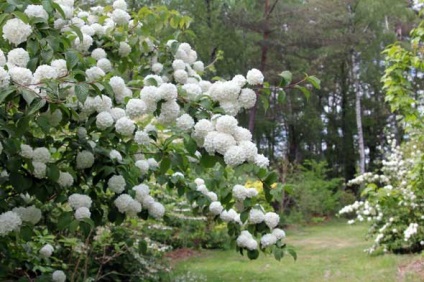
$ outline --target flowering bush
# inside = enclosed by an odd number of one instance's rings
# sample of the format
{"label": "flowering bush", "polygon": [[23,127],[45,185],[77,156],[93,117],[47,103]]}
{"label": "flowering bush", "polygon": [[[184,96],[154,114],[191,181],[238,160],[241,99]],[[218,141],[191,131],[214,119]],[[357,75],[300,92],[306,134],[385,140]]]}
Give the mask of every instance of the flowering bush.
{"label": "flowering bush", "polygon": [[[11,1],[0,5],[0,30],[3,39],[0,44],[0,156],[3,170],[0,177],[0,277],[4,279],[23,277],[44,277],[55,281],[97,279],[113,264],[114,256],[106,245],[99,249],[97,244],[103,242],[98,234],[102,228],[116,231],[105,240],[120,256],[126,251],[146,253],[146,239],[133,240],[131,236],[119,236],[119,225],[129,218],[140,218],[144,220],[160,220],[167,217],[167,212],[156,192],[164,187],[186,197],[195,210],[228,223],[230,237],[236,240],[240,251],[247,250],[249,258],[257,258],[260,250],[270,250],[278,260],[287,252],[294,254],[282,241],[285,235],[278,227],[279,215],[264,211],[255,200],[255,192],[242,186],[227,187],[228,170],[237,170],[254,174],[263,182],[267,200],[271,200],[270,187],[277,179],[276,173],[267,171],[268,159],[259,153],[248,130],[239,126],[234,116],[240,111],[253,107],[256,102],[255,88],[263,84],[264,78],[260,71],[253,69],[245,76],[237,75],[232,80],[211,82],[201,79],[205,68],[190,45],[172,40],[161,42],[160,32],[172,28],[186,28],[190,20],[162,7],[152,10],[143,8],[135,14],[128,11],[124,0],[117,0],[110,6],[96,6],[84,11],[74,6],[74,0],[47,0],[43,1]],[[207,187],[202,179],[194,180],[197,173],[213,168],[225,176]],[[220,192],[214,192],[216,187],[221,187]]]}
{"label": "flowering bush", "polygon": [[340,210],[340,214],[347,214],[352,213],[356,216],[347,223],[352,224],[356,222],[367,221],[372,223],[369,229],[369,236],[373,238],[374,242],[368,250],[371,253],[379,249],[386,251],[401,252],[421,251],[424,247],[424,238],[421,226],[424,218],[422,208],[424,196],[420,176],[422,169],[422,154],[415,145],[410,145],[414,151],[406,155],[400,147],[396,145],[396,140],[390,141],[391,149],[386,158],[382,163],[381,173],[365,173],[350,181],[348,184],[353,185],[364,185],[365,188],[362,193],[364,201],[357,201],[351,205],[347,206]]}

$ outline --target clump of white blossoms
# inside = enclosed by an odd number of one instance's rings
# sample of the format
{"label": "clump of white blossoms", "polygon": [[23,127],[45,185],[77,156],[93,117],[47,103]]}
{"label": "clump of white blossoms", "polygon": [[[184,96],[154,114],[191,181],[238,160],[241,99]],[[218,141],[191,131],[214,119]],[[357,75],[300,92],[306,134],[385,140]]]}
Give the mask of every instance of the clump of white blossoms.
{"label": "clump of white blossoms", "polygon": [[115,124],[115,128],[116,132],[123,135],[124,136],[131,136],[136,128],[134,121],[127,117],[123,117],[119,119],[118,119]]}
{"label": "clump of white blossoms", "polygon": [[28,222],[34,225],[38,223],[41,220],[42,216],[42,211],[34,206],[29,206],[31,207],[14,207],[12,211],[19,215],[19,216],[23,222]]}
{"label": "clump of white blossoms", "polygon": [[90,218],[91,214],[90,210],[86,207],[80,207],[77,209],[76,210],[74,215],[77,220],[80,221],[86,218]]}
{"label": "clump of white blossoms", "polygon": [[47,20],[48,18],[48,14],[46,10],[44,9],[42,5],[28,5],[24,12],[28,17],[33,18],[40,18],[44,20]]}
{"label": "clump of white blossoms", "polygon": [[258,248],[258,244],[256,240],[253,237],[251,233],[248,232],[250,231],[245,230],[241,232],[241,233],[237,239],[236,242],[238,246],[242,248],[246,248],[249,250],[255,250]]}
{"label": "clump of white blossoms", "polygon": [[15,48],[10,51],[7,55],[7,64],[9,68],[12,68],[16,66],[19,67],[26,67],[30,59],[28,52],[22,48]]}
{"label": "clump of white blossoms", "polygon": [[10,232],[18,230],[22,224],[22,221],[18,214],[12,211],[10,211],[0,214],[0,237],[6,235]]}
{"label": "clump of white blossoms", "polygon": [[90,197],[86,195],[76,193],[69,196],[68,201],[69,205],[75,210],[79,209],[77,208],[85,207],[89,209],[91,207],[92,201]]}
{"label": "clump of white blossoms", "polygon": [[250,224],[258,224],[264,221],[265,220],[265,216],[262,210],[253,208],[253,209],[250,210],[249,215],[249,219],[248,219]]}
{"label": "clump of white blossoms", "polygon": [[25,23],[21,20],[17,18],[12,18],[14,19],[9,19],[3,27],[3,38],[11,43],[15,45],[19,45],[21,43],[25,42],[32,33],[32,27],[28,24]]}
{"label": "clump of white blossoms", "polygon": [[108,181],[108,188],[112,191],[118,194],[122,193],[125,189],[126,183],[124,177],[121,175],[113,175]]}
{"label": "clump of white blossoms", "polygon": [[46,257],[47,258],[51,256],[54,250],[54,247],[52,245],[48,244],[45,245],[41,248],[39,252],[42,257]]}
{"label": "clump of white blossoms", "polygon": [[64,272],[60,270],[57,270],[52,273],[52,281],[57,282],[65,282],[66,280],[66,276]]}
{"label": "clump of white blossoms", "polygon": [[67,188],[72,186],[74,182],[74,178],[73,177],[70,173],[66,172],[60,172],[60,173],[59,177],[57,181],[60,186],[64,188]]}
{"label": "clump of white blossoms", "polygon": [[249,71],[248,72],[246,77],[248,84],[253,85],[259,85],[263,84],[264,78],[262,72],[256,69],[252,69]]}
{"label": "clump of white blossoms", "polygon": [[94,155],[90,152],[86,150],[85,150],[78,153],[76,159],[76,168],[79,169],[84,169],[92,167],[92,166],[94,163]]}

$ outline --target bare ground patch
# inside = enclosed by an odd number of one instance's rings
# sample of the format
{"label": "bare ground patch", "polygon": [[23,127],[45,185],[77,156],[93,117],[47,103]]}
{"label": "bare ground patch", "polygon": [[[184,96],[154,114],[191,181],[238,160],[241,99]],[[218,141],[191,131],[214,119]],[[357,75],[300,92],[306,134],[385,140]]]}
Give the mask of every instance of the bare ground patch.
{"label": "bare ground patch", "polygon": [[419,259],[407,264],[399,266],[397,272],[397,281],[401,282],[408,281],[424,281],[424,259]]}

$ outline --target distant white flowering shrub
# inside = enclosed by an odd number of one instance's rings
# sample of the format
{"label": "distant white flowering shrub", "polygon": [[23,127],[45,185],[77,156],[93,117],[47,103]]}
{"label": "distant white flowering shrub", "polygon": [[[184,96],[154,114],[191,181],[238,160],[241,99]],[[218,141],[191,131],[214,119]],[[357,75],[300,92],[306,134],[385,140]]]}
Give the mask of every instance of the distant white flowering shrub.
{"label": "distant white flowering shrub", "polygon": [[[382,162],[382,167],[380,172],[363,174],[350,181],[348,185],[363,185],[364,189],[362,193],[363,200],[355,202],[339,211],[340,214],[353,214],[355,217],[347,222],[350,224],[363,221],[372,223],[369,229],[369,236],[373,239],[373,243],[367,251],[371,253],[377,250],[396,252],[417,252],[424,249],[424,214],[422,209],[424,201],[424,195],[421,182],[419,176],[422,170],[422,160],[423,154],[415,145],[407,144],[402,149],[397,145],[395,139],[390,142],[390,150]],[[405,150],[407,154],[405,157]]]}

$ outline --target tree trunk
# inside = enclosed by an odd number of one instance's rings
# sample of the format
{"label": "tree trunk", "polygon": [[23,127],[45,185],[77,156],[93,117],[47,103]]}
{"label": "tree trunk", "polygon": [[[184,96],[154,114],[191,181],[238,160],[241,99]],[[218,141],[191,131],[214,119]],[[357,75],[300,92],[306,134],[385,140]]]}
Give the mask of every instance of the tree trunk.
{"label": "tree trunk", "polygon": [[[263,73],[265,70],[267,58],[268,48],[268,39],[270,34],[269,23],[269,18],[271,10],[269,0],[265,0],[264,7],[264,15],[263,30],[262,32],[263,36],[263,40],[261,50],[261,58],[260,71]],[[252,109],[251,108],[249,119],[249,130],[253,135],[254,131],[256,116],[258,101],[257,101]],[[256,94],[258,99],[259,98],[258,91]]]}
{"label": "tree trunk", "polygon": [[359,80],[359,63],[357,59],[357,54],[352,50],[352,75],[355,94],[355,110],[357,130],[358,138],[359,162],[359,170],[360,174],[365,174],[365,150],[363,132],[362,123],[361,100],[361,88]]}

